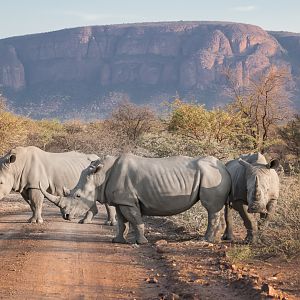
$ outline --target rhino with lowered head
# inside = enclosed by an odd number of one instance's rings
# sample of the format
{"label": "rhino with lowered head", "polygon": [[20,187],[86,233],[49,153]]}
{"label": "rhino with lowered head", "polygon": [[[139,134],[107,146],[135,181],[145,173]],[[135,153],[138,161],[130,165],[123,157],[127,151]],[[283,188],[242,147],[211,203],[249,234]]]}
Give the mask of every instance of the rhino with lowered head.
{"label": "rhino with lowered head", "polygon": [[226,229],[222,239],[229,240],[233,240],[232,219],[231,208],[227,206],[231,206],[238,211],[242,219],[247,230],[246,242],[255,242],[257,238],[257,233],[258,229],[257,222],[253,214],[259,212],[262,219],[268,220],[274,211],[276,206],[277,200],[279,196],[279,179],[275,170],[279,165],[279,160],[273,160],[269,163],[267,163],[266,158],[260,153],[253,154],[245,155],[237,159],[230,161],[225,165],[231,176],[232,182],[232,189],[229,198],[229,203],[226,204],[225,211]]}
{"label": "rhino with lowered head", "polygon": [[[28,222],[33,222],[42,223],[43,221],[41,214],[42,210],[42,205],[44,197],[39,188],[39,181],[44,188],[51,193],[62,196],[64,194],[63,187],[71,188],[76,184],[80,176],[82,170],[88,166],[92,161],[100,158],[96,155],[92,154],[85,154],[76,152],[56,153],[50,153],[33,146],[27,147],[16,147],[4,156],[0,158],[0,200],[12,191],[20,192],[26,202],[30,205],[33,215]],[[93,205],[87,213],[82,222],[88,223],[97,212],[97,207]],[[108,215],[111,223],[116,223],[114,209],[107,206]]]}
{"label": "rhino with lowered head", "polygon": [[177,214],[187,210],[200,200],[208,213],[208,224],[205,237],[208,241],[213,241],[219,226],[220,212],[224,205],[229,193],[231,185],[230,175],[223,164],[217,159],[213,157],[193,158],[181,156],[166,158],[146,158],[135,156],[131,154],[125,154],[118,157],[107,157],[102,163],[98,161],[91,164],[76,186],[72,191],[71,197],[58,197],[51,195],[41,187],[43,194],[51,201],[71,214],[84,214],[97,200],[103,203],[107,203],[116,207],[118,222],[118,233],[112,242],[126,243],[126,236],[129,222],[135,232],[135,240],[139,245],[147,242],[144,233],[144,227],[142,215],[165,216]]}

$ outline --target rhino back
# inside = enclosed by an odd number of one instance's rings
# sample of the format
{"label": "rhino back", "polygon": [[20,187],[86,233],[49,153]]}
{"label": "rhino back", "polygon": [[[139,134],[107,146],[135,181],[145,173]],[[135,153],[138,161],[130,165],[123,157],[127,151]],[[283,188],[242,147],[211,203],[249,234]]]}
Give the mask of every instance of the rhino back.
{"label": "rhino back", "polygon": [[106,190],[106,197],[114,204],[133,205],[133,202],[138,201],[141,207],[142,213],[148,215],[172,215],[186,210],[199,200],[199,195],[201,180],[206,188],[211,188],[220,182],[215,173],[209,176],[209,171],[213,172],[214,168],[209,169],[212,163],[210,159],[197,159],[181,156],[169,158],[144,158],[131,155],[122,155],[115,163],[112,170]]}
{"label": "rhino back", "polygon": [[[251,164],[261,164],[266,165],[267,163],[267,161],[264,155],[258,152],[256,153],[255,153],[244,155],[240,155],[242,156],[238,157],[250,163]],[[236,160],[238,160],[237,158]]]}
{"label": "rhino back", "polygon": [[90,164],[91,160],[99,158],[95,155],[85,154],[76,152],[54,153],[47,152],[35,147],[26,147],[28,148],[23,158],[25,162],[20,179],[20,189],[27,188],[39,188],[39,182],[41,182],[44,187],[48,187],[48,191],[53,194],[62,195],[63,186],[69,188],[73,188],[76,184],[80,176],[81,171]]}

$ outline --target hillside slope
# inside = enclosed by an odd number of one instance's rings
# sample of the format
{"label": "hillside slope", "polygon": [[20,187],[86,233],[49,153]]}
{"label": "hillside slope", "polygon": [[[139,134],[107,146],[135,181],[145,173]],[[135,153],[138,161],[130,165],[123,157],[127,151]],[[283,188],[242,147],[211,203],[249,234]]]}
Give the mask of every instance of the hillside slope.
{"label": "hillside slope", "polygon": [[300,93],[300,35],[277,32],[267,32],[256,26],[236,23],[214,22],[167,22],[163,23],[148,23],[84,27],[10,38],[0,40],[0,88],[10,101],[16,111],[38,118],[56,116],[63,118],[77,117],[84,118],[105,116],[115,103],[123,99],[128,99],[136,103],[148,103],[154,105],[178,95],[183,98],[200,101],[209,107],[225,103],[227,99],[223,92],[226,84],[222,71],[228,66],[234,70],[241,83],[247,83],[250,76],[254,76],[273,64],[290,68],[298,88],[296,98]]}

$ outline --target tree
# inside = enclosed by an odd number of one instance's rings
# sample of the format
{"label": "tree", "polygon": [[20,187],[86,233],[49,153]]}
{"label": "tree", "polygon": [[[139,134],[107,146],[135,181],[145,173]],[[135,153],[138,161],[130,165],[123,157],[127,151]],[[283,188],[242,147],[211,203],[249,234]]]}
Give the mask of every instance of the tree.
{"label": "tree", "polygon": [[178,99],[172,104],[173,108],[169,125],[169,130],[177,132],[187,137],[200,141],[208,143],[215,142],[219,143],[228,142],[237,144],[243,135],[244,129],[244,123],[240,113],[230,113],[219,108],[208,110],[202,105],[188,103],[184,103]]}
{"label": "tree", "polygon": [[111,118],[109,121],[111,129],[128,140],[129,143],[136,143],[139,138],[145,133],[150,131],[155,122],[155,114],[149,107],[145,106],[139,106],[129,102],[125,101],[125,102],[120,103],[112,113]]}
{"label": "tree", "polygon": [[239,84],[230,70],[226,70],[225,75],[227,78],[229,86],[229,94],[233,99],[228,110],[241,112],[243,118],[247,119],[247,131],[253,138],[254,148],[263,152],[267,146],[273,142],[272,134],[275,132],[276,126],[289,118],[291,113],[290,94],[288,91],[288,83],[291,79],[288,70],[272,66],[270,69],[256,78],[250,78],[249,84],[245,87],[244,87]]}
{"label": "tree", "polygon": [[300,115],[296,115],[295,118],[287,123],[286,126],[279,128],[279,134],[284,142],[286,147],[290,153],[294,155],[299,159],[300,157]]}

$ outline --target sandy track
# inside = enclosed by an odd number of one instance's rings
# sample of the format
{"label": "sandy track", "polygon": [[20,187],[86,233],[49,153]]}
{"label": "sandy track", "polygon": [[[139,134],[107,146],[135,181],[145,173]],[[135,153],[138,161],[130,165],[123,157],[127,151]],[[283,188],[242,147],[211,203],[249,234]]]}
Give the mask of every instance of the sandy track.
{"label": "sandy track", "polygon": [[[226,266],[225,270],[220,263],[223,259],[224,253],[224,245],[220,244],[211,245],[185,233],[173,223],[163,218],[147,218],[147,233],[150,243],[144,246],[111,244],[115,228],[103,225],[105,217],[103,208],[92,224],[80,224],[63,220],[60,215],[58,209],[45,203],[43,215],[46,223],[39,225],[25,222],[30,216],[27,204],[16,195],[0,200],[0,299],[159,299],[163,300],[172,299],[222,299],[226,300],[241,299],[265,299],[256,287],[244,280],[244,273],[240,273],[242,279],[237,281]],[[297,299],[292,296],[288,299]]]}
{"label": "sandy track", "polygon": [[151,269],[151,263],[147,263],[137,248],[130,245],[112,245],[113,227],[100,225],[104,220],[104,214],[92,224],[85,225],[64,221],[58,214],[57,209],[47,208],[44,212],[45,224],[39,225],[25,224],[25,220],[29,217],[29,213],[19,210],[0,217],[0,251],[1,255],[0,266],[0,298],[5,299],[132,299],[157,298],[159,291],[158,287],[145,281]]}

